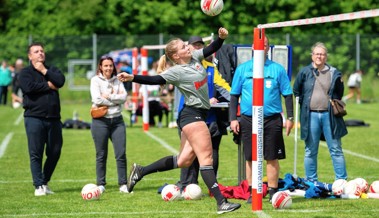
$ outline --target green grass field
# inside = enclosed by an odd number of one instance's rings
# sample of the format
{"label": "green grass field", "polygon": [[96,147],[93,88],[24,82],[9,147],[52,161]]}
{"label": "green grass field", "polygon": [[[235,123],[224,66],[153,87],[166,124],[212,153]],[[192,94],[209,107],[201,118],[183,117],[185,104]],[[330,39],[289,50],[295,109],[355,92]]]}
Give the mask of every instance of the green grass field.
{"label": "green grass field", "polygon": [[[23,110],[2,106],[0,110],[2,124],[0,128],[0,217],[219,217],[311,217],[374,217],[378,214],[379,199],[358,199],[354,200],[330,199],[307,199],[300,197],[294,197],[292,207],[285,210],[275,210],[269,203],[267,199],[263,199],[263,213],[254,213],[249,205],[241,200],[231,200],[242,204],[242,208],[232,213],[217,215],[215,201],[207,195],[200,200],[194,201],[184,201],[164,202],[156,190],[165,183],[174,183],[178,181],[180,171],[176,170],[149,175],[139,182],[135,188],[133,194],[121,194],[118,189],[115,163],[112,146],[110,144],[107,171],[107,190],[98,201],[83,201],[80,192],[82,187],[88,183],[95,183],[95,151],[90,131],[67,129],[63,130],[64,142],[61,158],[49,186],[56,194],[43,197],[34,197],[34,189],[30,172],[26,138],[22,116]],[[351,102],[348,106],[348,114],[345,119],[360,119],[370,124],[370,127],[349,127],[349,135],[343,138],[349,180],[359,177],[365,178],[369,183],[379,179],[378,163],[379,165],[378,132],[379,124],[378,113],[379,103],[371,103],[358,105]],[[142,132],[142,125],[138,124],[127,128],[127,146],[128,168],[134,162],[145,165],[172,152],[179,149],[179,142],[176,129],[160,128],[151,128],[148,133]],[[237,171],[237,145],[232,142],[231,134],[223,138],[220,150],[220,163],[218,179],[220,184],[233,186],[238,184]],[[322,142],[319,154],[319,181],[332,183],[334,176],[330,155]],[[62,121],[72,118],[73,111],[77,111],[83,121],[90,121],[89,110],[90,104],[86,101],[73,103],[69,102],[62,102]],[[281,177],[286,173],[293,173],[294,159],[294,134],[286,138],[287,159],[280,162],[281,166]],[[304,141],[298,140],[297,173],[300,177],[304,176],[303,163],[302,165]],[[205,185],[200,177],[199,182],[203,192],[207,194]],[[126,112],[124,122],[129,123]],[[162,143],[173,148],[167,150]]]}

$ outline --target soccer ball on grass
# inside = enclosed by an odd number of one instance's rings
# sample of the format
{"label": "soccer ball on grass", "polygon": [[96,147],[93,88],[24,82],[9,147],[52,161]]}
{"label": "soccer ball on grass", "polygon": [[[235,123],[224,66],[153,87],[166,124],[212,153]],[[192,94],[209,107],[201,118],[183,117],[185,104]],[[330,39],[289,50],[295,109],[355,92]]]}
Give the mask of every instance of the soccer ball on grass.
{"label": "soccer ball on grass", "polygon": [[189,200],[197,200],[201,198],[202,196],[202,191],[200,186],[196,184],[190,184],[185,187],[183,195],[184,199]]}
{"label": "soccer ball on grass", "polygon": [[81,194],[83,199],[86,200],[98,200],[100,198],[101,194],[101,192],[98,186],[94,184],[86,184],[82,189]]}
{"label": "soccer ball on grass", "polygon": [[177,186],[173,184],[167,184],[162,190],[161,195],[163,200],[166,201],[170,201],[177,200],[181,198],[180,188]]}

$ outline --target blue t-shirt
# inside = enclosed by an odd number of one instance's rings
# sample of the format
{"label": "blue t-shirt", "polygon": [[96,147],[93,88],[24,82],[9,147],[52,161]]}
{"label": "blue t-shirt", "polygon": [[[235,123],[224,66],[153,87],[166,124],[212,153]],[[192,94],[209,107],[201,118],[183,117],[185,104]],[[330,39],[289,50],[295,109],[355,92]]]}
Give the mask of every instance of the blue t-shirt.
{"label": "blue t-shirt", "polygon": [[[266,59],[264,66],[264,115],[265,117],[280,113],[283,111],[282,108],[281,95],[285,96],[293,94],[290,82],[285,69],[281,65],[270,60]],[[240,95],[240,106],[241,114],[248,116],[252,116],[252,92],[253,70],[253,59],[252,59],[238,66],[236,70],[233,78],[231,90],[230,95]]]}

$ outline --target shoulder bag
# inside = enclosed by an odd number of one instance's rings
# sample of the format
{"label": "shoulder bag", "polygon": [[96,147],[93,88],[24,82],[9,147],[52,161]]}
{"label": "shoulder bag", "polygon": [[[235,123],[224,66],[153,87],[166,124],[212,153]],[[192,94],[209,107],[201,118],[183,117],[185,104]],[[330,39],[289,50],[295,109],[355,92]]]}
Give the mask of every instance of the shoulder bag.
{"label": "shoulder bag", "polygon": [[312,71],[316,80],[325,92],[324,92],[327,97],[329,100],[331,104],[334,116],[341,117],[347,115],[346,106],[346,105],[342,100],[336,99],[331,99],[328,94],[327,96],[327,91],[318,79],[317,75]]}
{"label": "shoulder bag", "polygon": [[92,118],[99,118],[103,117],[107,114],[108,108],[107,106],[102,105],[100,106],[95,106],[91,107],[90,113],[91,113]]}

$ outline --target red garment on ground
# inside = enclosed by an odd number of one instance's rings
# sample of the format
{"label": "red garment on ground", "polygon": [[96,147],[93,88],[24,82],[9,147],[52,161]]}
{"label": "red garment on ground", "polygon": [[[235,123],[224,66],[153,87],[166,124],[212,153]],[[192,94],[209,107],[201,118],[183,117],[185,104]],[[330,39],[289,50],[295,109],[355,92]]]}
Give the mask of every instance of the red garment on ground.
{"label": "red garment on ground", "polygon": [[[242,199],[247,200],[251,194],[249,191],[249,186],[247,180],[243,180],[240,184],[239,186],[224,186],[220,184],[218,184],[221,192],[222,194],[225,198]],[[267,184],[265,183],[263,183],[263,197],[265,197],[267,193]]]}

